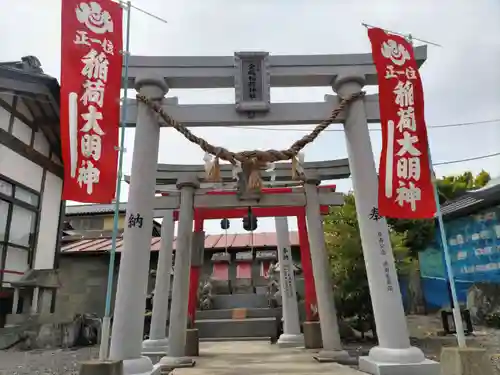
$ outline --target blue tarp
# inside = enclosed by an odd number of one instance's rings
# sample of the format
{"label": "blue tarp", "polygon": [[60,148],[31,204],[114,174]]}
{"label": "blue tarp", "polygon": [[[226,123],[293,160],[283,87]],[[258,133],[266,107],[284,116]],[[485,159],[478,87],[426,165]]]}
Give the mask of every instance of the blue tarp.
{"label": "blue tarp", "polygon": [[[452,267],[459,301],[465,302],[467,290],[474,282],[483,282],[500,283],[500,206],[496,206],[477,213],[445,222],[445,227],[449,251],[452,262]],[[438,308],[450,305],[450,299],[447,287],[444,259],[440,238],[437,237],[435,243],[419,255],[423,291],[429,308]]]}

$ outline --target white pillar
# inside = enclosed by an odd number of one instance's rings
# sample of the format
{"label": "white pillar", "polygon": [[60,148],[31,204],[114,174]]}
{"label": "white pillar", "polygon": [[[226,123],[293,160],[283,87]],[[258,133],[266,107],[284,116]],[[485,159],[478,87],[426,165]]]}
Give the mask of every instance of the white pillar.
{"label": "white pillar", "polygon": [[[360,369],[371,374],[402,373],[421,374],[437,374],[440,367],[433,362],[426,361],[423,352],[419,349],[410,345],[407,326],[386,219],[374,215],[378,207],[378,181],[367,122],[364,101],[358,100],[348,106],[344,128],[353,187],[356,200],[356,210],[371,297],[379,344],[370,350],[369,356],[360,358]],[[364,78],[356,76],[340,76],[334,83],[334,90],[343,98],[360,91],[365,83]]]}
{"label": "white pillar", "polygon": [[31,314],[35,315],[36,314],[38,313],[39,298],[39,294],[40,290],[38,286],[33,289],[33,293],[31,307]]}
{"label": "white pillar", "polygon": [[[145,305],[150,263],[150,255],[157,163],[160,132],[157,116],[149,107],[138,101],[138,116],[134,142],[134,148],[131,171],[124,235],[124,246],[121,256],[114,311],[110,353],[110,360],[123,360],[124,375],[151,373],[153,367],[150,359],[141,356],[143,336]],[[144,77],[137,77],[135,82],[136,90],[145,95],[161,102],[168,89],[163,78],[148,75]]]}
{"label": "white pillar", "polygon": [[347,352],[343,349],[340,336],[334,297],[329,260],[326,247],[321,216],[318,191],[319,179],[315,176],[307,176],[305,187],[306,199],[306,217],[309,237],[311,258],[312,265],[317,298],[318,309],[323,346],[323,348],[315,358],[319,361],[324,361],[349,362],[351,358]]}
{"label": "white pillar", "polygon": [[161,230],[161,243],[160,250],[156,272],[155,291],[153,299],[153,307],[149,339],[143,342],[143,354],[159,353],[167,354],[168,340],[166,336],[166,327],[168,312],[168,304],[170,293],[170,284],[172,264],[172,255],[175,223],[172,210],[168,210],[163,218]]}
{"label": "white pillar", "polygon": [[193,366],[194,362],[192,359],[185,356],[186,334],[188,319],[188,308],[190,273],[191,251],[194,211],[194,196],[195,190],[200,186],[196,176],[188,176],[186,180],[182,180],[177,183],[177,187],[180,191],[180,204],[178,228],[176,247],[172,299],[169,326],[169,343],[167,355],[160,360],[160,364],[169,368],[186,367]]}
{"label": "white pillar", "polygon": [[12,309],[12,314],[17,314],[18,307],[19,303],[19,288],[15,287],[14,290],[13,300]]}
{"label": "white pillar", "polygon": [[280,336],[277,342],[280,347],[299,347],[304,346],[304,337],[300,330],[300,325],[298,309],[298,304],[296,296],[296,288],[293,267],[293,262],[292,258],[287,217],[275,217],[275,223],[277,239],[278,257],[280,272],[280,287],[282,299],[283,325],[283,332]]}

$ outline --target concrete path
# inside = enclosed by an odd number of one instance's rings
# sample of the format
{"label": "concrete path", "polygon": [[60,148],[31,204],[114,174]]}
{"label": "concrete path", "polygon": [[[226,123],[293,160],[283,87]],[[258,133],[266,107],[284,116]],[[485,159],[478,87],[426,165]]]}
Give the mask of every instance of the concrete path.
{"label": "concrete path", "polygon": [[247,342],[200,342],[200,357],[196,358],[196,366],[192,368],[175,369],[171,374],[176,375],[255,375],[279,375],[300,374],[315,375],[319,374],[340,375],[360,375],[365,374],[351,368],[334,363],[318,363],[312,357],[312,353],[303,349],[281,348],[263,341],[251,341]]}

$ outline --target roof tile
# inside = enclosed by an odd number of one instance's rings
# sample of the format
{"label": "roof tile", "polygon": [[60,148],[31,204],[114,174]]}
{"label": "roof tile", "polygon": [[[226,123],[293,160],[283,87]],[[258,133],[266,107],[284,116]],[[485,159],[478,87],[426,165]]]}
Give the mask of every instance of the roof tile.
{"label": "roof tile", "polygon": [[[218,234],[216,235],[207,235],[205,239],[205,249],[218,250],[228,248],[240,248],[253,247],[277,247],[277,239],[275,233],[254,233],[252,242],[252,234],[248,233],[240,234],[227,234],[227,246],[226,243],[226,236]],[[84,239],[63,245],[60,252],[64,253],[106,252],[111,250],[111,238],[100,238],[98,239]],[[161,242],[160,237],[153,237],[151,240],[151,251],[159,251]],[[292,246],[299,246],[298,232],[290,232],[290,242]],[[116,243],[116,251],[119,252],[123,250],[123,238],[119,237]],[[176,237],[173,244],[175,250],[176,244]]]}

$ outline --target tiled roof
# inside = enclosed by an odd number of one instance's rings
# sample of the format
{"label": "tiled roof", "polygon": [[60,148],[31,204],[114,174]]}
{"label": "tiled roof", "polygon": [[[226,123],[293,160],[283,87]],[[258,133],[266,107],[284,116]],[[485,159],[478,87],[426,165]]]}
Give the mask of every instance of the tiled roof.
{"label": "tiled roof", "polygon": [[[60,86],[56,78],[50,76],[44,73],[39,59],[33,56],[23,56],[20,61],[0,62],[0,76],[3,80],[2,93],[7,93],[19,98],[19,103],[22,103],[32,115],[32,119],[26,118],[22,120],[30,126],[40,123],[46,126],[40,126],[40,130],[44,133],[49,142],[52,151],[61,159],[60,128],[59,124]],[[13,103],[2,103],[2,106],[9,112],[14,112]]]}
{"label": "tiled roof", "polygon": [[[252,246],[256,248],[277,247],[276,233],[253,233],[253,243],[251,234],[228,234],[226,243],[226,235],[207,235],[205,239],[205,249],[210,250],[221,250],[226,248],[251,248]],[[98,239],[84,239],[67,244],[62,246],[61,253],[67,254],[74,253],[106,252],[111,250],[111,238],[102,238]],[[151,240],[151,251],[159,251],[160,247],[160,237],[153,237]],[[299,246],[298,232],[290,232],[290,244],[293,246]],[[123,238],[117,238],[116,251],[119,252],[123,250]],[[176,244],[176,238],[173,244],[175,250]]]}

